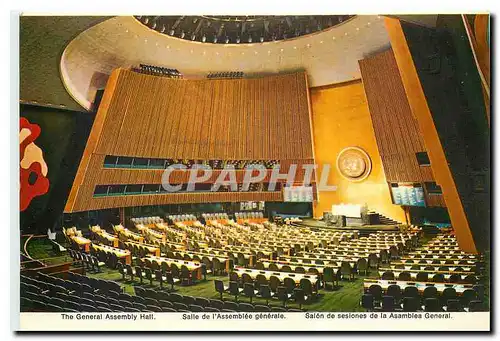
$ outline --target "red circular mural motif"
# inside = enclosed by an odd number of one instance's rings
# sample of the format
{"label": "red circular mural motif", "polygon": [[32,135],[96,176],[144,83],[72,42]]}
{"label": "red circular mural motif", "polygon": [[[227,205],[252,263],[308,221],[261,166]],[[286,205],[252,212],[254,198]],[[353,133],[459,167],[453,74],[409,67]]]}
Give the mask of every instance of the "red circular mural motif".
{"label": "red circular mural motif", "polygon": [[49,188],[49,181],[47,177],[48,170],[47,165],[43,157],[43,152],[35,143],[41,132],[40,127],[36,124],[31,124],[26,118],[22,117],[20,119],[20,211],[25,211],[35,197],[43,195],[47,193]]}

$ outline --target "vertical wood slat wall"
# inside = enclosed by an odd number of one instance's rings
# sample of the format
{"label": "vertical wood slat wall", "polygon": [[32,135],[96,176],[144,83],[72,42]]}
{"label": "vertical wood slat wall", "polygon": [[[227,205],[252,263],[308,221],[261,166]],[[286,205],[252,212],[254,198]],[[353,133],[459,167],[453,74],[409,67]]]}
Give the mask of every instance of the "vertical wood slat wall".
{"label": "vertical wood slat wall", "polygon": [[[117,169],[103,169],[105,155],[157,158],[190,159],[279,160],[284,174],[292,163],[300,164],[296,181],[303,181],[303,172],[300,165],[314,163],[306,76],[304,72],[250,79],[204,80],[173,79],[142,74],[123,69],[113,71],[116,80],[108,105],[99,110],[98,115],[103,119],[102,131],[91,135],[96,145],[87,161],[78,168],[83,180],[73,183],[71,200],[66,205],[65,212],[70,212],[119,207],[182,203],[245,201],[284,201],[282,192],[210,193],[188,193],[118,196],[93,198],[93,193],[96,185],[123,184],[160,184],[162,170]],[[175,181],[187,182],[186,174],[175,173],[171,176]],[[236,176],[240,182],[243,174],[239,172]],[[219,173],[215,171],[212,182]]]}
{"label": "vertical wood slat wall", "polygon": [[242,159],[246,160],[297,159],[312,159],[312,153],[305,73],[298,73],[250,79],[206,80],[191,80],[173,79],[142,74],[127,70],[120,70],[120,80],[104,123],[104,134],[99,141],[97,153],[102,154],[126,156],[161,157],[174,157],[184,159]]}
{"label": "vertical wood slat wall", "polygon": [[[427,151],[416,120],[411,110],[392,49],[388,50],[366,58],[359,61],[362,78],[375,133],[377,144],[381,157],[386,178],[388,182],[398,183],[413,182],[423,183],[435,181],[432,171],[432,166],[419,166],[415,153]],[[446,207],[442,195],[429,195],[424,188],[426,204],[432,206]]]}

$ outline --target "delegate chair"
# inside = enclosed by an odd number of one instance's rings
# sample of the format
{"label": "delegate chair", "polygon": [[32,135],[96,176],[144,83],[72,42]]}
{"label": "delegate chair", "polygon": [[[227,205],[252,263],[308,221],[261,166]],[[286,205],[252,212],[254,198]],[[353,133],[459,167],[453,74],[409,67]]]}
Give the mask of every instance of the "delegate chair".
{"label": "delegate chair", "polygon": [[368,291],[373,297],[374,301],[381,301],[382,297],[382,288],[380,285],[376,284],[372,284],[368,289]]}
{"label": "delegate chair", "polygon": [[395,310],[396,306],[396,302],[393,296],[384,295],[382,299],[382,311],[391,312]]}
{"label": "delegate chair", "polygon": [[229,284],[229,294],[235,296],[235,301],[238,301],[238,298],[239,294],[243,292],[243,289],[239,287],[239,286],[238,282],[230,281]]}
{"label": "delegate chair", "polygon": [[274,295],[269,285],[261,285],[259,289],[259,293],[258,296],[264,299],[266,299],[266,304],[269,305],[269,301]]}
{"label": "delegate chair", "polygon": [[460,301],[455,299],[449,299],[447,303],[445,309],[448,312],[463,312],[465,311],[460,303]]}
{"label": "delegate chair", "polygon": [[397,304],[401,301],[402,296],[402,292],[400,287],[397,285],[393,284],[388,286],[386,293],[387,296],[392,296]]}
{"label": "delegate chair", "polygon": [[415,312],[421,309],[420,304],[420,299],[417,297],[404,297],[403,300],[403,311],[408,312]]}
{"label": "delegate chair", "polygon": [[250,304],[252,301],[253,297],[255,297],[259,292],[257,289],[256,291],[253,283],[245,283],[244,286],[243,291],[244,295],[250,298]]}
{"label": "delegate chair", "polygon": [[424,300],[425,306],[425,311],[428,312],[439,312],[443,311],[443,310],[439,301],[437,298],[427,298]]}
{"label": "delegate chair", "polygon": [[286,306],[287,301],[291,298],[292,295],[287,292],[287,288],[283,286],[279,286],[277,291],[277,295],[278,299],[279,300],[283,302],[283,307],[287,307]]}
{"label": "delegate chair", "polygon": [[368,311],[373,311],[374,309],[374,296],[371,294],[363,294],[361,298],[361,306]]}

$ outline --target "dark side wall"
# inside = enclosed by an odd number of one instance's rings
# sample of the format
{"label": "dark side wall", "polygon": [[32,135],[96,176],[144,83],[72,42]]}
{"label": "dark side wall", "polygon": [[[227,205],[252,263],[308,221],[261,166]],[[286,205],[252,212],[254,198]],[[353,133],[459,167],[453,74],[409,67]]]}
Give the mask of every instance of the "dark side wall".
{"label": "dark side wall", "polygon": [[471,229],[478,250],[483,251],[489,248],[490,240],[490,133],[480,79],[461,17],[457,15],[439,15],[436,28],[425,28],[407,23],[402,23],[403,30],[425,94],[442,145]]}
{"label": "dark side wall", "polygon": [[39,125],[41,129],[40,136],[33,142],[42,150],[44,159],[47,164],[48,170],[47,177],[49,181],[49,187],[48,192],[33,199],[25,210],[20,212],[20,228],[23,233],[46,233],[48,228],[52,230],[59,229],[62,222],[62,213],[84,149],[90,132],[94,117],[94,113],[62,110],[45,107],[20,104],[20,116],[26,118],[30,123]]}

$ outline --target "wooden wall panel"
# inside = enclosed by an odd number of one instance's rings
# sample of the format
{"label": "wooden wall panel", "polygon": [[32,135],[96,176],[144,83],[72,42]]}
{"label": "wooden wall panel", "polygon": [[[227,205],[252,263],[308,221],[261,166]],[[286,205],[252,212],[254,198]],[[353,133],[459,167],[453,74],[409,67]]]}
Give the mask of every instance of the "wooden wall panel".
{"label": "wooden wall panel", "polygon": [[[367,98],[377,143],[387,181],[400,183],[411,182],[435,182],[431,166],[419,166],[416,156],[416,152],[426,152],[425,144],[416,119],[411,110],[392,49],[385,51],[361,60],[359,62],[364,87]],[[440,195],[430,196],[426,194],[426,205],[445,207],[444,201]]]}
{"label": "wooden wall panel", "polygon": [[[91,148],[85,161],[79,168],[79,181],[73,184],[71,200],[66,205],[65,212],[110,208],[159,204],[260,200],[267,201],[283,201],[282,192],[222,193],[196,193],[116,196],[93,198],[95,185],[128,184],[160,184],[163,171],[145,169],[103,169],[105,155],[158,158],[186,159],[271,160],[280,160],[282,174],[287,172],[292,162],[299,165],[296,181],[302,181],[304,173],[300,165],[314,163],[312,145],[306,74],[304,72],[251,79],[203,80],[187,80],[153,76],[122,69],[113,71],[111,85],[106,87],[104,105],[99,110],[94,126],[100,130],[91,132]],[[183,172],[174,172],[171,177],[173,182],[186,183],[189,175]],[[212,178],[206,182],[213,182],[220,172],[214,171]],[[240,183],[243,179],[243,172],[237,172],[237,179]],[[264,181],[269,181],[270,171]]]}
{"label": "wooden wall panel", "polygon": [[206,80],[191,80],[173,79],[142,74],[127,70],[120,70],[120,85],[113,97],[104,126],[105,138],[101,139],[96,152],[101,154],[131,156],[156,157],[173,157],[184,159],[305,159],[312,158],[311,138],[308,126],[303,126],[309,117],[307,105],[307,87],[304,73],[291,74],[252,79]]}
{"label": "wooden wall panel", "polygon": [[84,207],[76,206],[74,211],[93,210],[112,208],[130,207],[152,205],[178,204],[191,203],[224,202],[259,201],[283,201],[283,196],[282,192],[224,192],[220,193],[210,192],[204,192],[202,193],[181,193],[165,194],[143,195],[129,195],[92,198]]}

